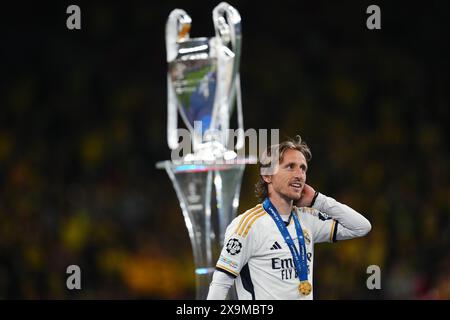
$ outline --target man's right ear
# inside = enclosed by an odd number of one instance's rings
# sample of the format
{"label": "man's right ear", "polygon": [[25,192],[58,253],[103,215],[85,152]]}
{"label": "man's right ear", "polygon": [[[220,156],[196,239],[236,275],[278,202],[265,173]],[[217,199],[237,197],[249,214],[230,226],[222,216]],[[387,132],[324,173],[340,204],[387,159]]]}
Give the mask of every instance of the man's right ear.
{"label": "man's right ear", "polygon": [[262,175],[263,180],[268,184],[272,183],[271,182],[271,176],[269,175]]}

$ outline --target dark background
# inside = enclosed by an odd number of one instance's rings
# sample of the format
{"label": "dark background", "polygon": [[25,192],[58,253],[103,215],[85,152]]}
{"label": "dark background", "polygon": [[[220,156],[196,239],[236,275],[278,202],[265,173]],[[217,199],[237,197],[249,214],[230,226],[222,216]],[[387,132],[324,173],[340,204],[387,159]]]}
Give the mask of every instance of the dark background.
{"label": "dark background", "polygon": [[[183,299],[195,297],[191,247],[176,195],[165,172],[155,168],[155,162],[171,158],[166,141],[166,65],[164,30],[167,17],[173,8],[184,8],[193,20],[191,37],[214,36],[211,11],[220,1],[167,1],[160,3],[145,1],[57,1],[2,5],[0,39],[0,298],[38,299],[135,298]],[[281,139],[300,134],[312,148],[313,160],[309,165],[308,182],[318,190],[362,212],[372,223],[372,231],[367,237],[342,243],[317,245],[315,263],[315,299],[450,299],[450,211],[449,146],[445,137],[449,136],[449,37],[448,6],[444,0],[415,4],[405,1],[388,2],[322,1],[275,1],[271,2],[231,1],[242,16],[243,40],[241,71],[245,129],[280,128]],[[248,166],[244,174],[239,213],[257,204],[252,190],[258,174],[255,166]],[[72,264],[80,265],[82,272],[82,291],[66,290],[66,267]],[[382,274],[382,290],[366,289],[366,267],[373,264],[380,265]],[[75,3],[81,7],[81,30],[71,31],[66,28],[66,7]],[[382,30],[366,29],[366,8],[371,4],[380,5]]]}

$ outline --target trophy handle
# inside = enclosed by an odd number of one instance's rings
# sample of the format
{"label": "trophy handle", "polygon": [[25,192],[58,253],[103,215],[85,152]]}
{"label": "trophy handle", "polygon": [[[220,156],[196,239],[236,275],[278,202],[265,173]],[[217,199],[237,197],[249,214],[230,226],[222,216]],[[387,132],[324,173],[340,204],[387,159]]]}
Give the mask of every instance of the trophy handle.
{"label": "trophy handle", "polygon": [[174,9],[170,14],[167,21],[166,26],[166,38],[167,60],[168,63],[174,60],[177,55],[177,51],[178,47],[177,42],[183,41],[189,39],[189,33],[192,21],[190,17],[184,10],[180,9]]}
{"label": "trophy handle", "polygon": [[242,103],[241,96],[240,76],[238,72],[236,79],[235,89],[236,91],[237,113],[238,129],[238,134],[236,144],[236,149],[239,150],[243,148],[244,146],[245,141],[245,137],[243,119]]}
{"label": "trophy handle", "polygon": [[[178,46],[177,42],[189,39],[189,33],[192,21],[189,15],[183,9],[174,9],[169,16],[166,25],[166,39],[167,61],[168,63],[176,59],[178,52]],[[178,126],[177,99],[172,85],[172,81],[169,73],[167,76],[168,100],[167,136],[169,148],[173,150],[179,146],[177,132]]]}
{"label": "trophy handle", "polygon": [[[236,145],[236,150],[243,149],[245,136],[244,131],[241,91],[239,69],[239,65],[241,53],[242,34],[241,33],[241,18],[239,12],[232,6],[225,2],[222,2],[213,9],[213,19],[217,38],[221,40],[221,44],[228,47],[230,43],[234,54],[233,75],[234,75],[233,84],[229,93],[230,100],[236,99],[237,109],[238,135]],[[228,130],[229,124],[229,117],[222,117],[222,127]],[[233,100],[230,103],[230,110],[227,110],[227,114],[230,112],[233,105]],[[227,16],[227,20],[225,20],[225,13]]]}
{"label": "trophy handle", "polygon": [[[214,8],[213,13],[213,20],[216,33],[216,36],[221,39],[223,44],[227,46],[230,41],[234,52],[238,59],[235,60],[238,67],[241,47],[241,18],[239,12],[232,6],[225,2],[222,2]],[[225,20],[225,13],[227,16],[227,20]]]}

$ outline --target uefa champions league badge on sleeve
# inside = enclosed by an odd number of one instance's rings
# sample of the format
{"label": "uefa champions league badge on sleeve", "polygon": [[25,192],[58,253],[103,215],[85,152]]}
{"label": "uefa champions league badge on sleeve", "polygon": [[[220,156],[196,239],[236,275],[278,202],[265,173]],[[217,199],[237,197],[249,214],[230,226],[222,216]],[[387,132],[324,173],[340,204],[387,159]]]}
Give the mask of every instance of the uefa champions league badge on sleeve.
{"label": "uefa champions league badge on sleeve", "polygon": [[241,243],[238,239],[234,238],[231,238],[227,243],[226,248],[227,252],[231,255],[236,255],[240,253],[242,248],[242,244]]}

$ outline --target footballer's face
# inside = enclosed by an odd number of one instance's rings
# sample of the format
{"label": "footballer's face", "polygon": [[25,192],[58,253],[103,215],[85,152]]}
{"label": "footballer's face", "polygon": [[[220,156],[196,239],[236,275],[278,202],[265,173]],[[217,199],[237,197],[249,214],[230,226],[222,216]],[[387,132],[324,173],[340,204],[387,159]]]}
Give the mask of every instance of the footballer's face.
{"label": "footballer's face", "polygon": [[264,180],[269,183],[269,194],[274,193],[278,196],[283,198],[288,201],[295,201],[299,200],[302,194],[303,188],[306,181],[307,163],[305,157],[300,151],[292,149],[287,149],[284,153],[282,161],[280,162],[275,174],[270,176],[264,176]]}

